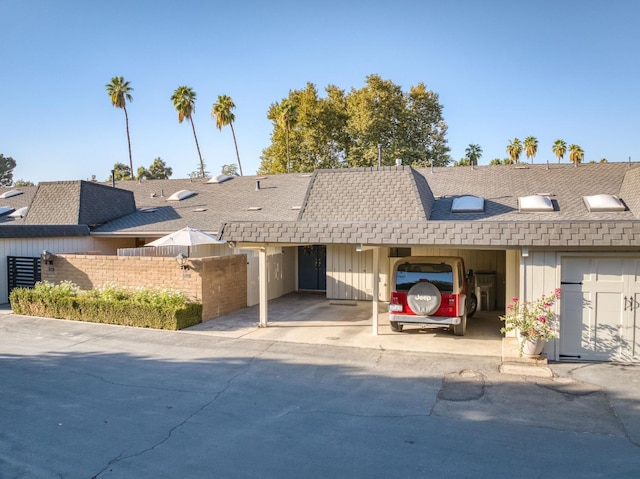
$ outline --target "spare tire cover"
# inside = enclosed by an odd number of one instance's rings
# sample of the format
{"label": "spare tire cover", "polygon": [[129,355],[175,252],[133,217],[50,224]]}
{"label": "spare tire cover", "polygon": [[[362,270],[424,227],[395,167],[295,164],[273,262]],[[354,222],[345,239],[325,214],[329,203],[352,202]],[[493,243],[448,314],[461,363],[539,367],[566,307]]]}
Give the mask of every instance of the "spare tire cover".
{"label": "spare tire cover", "polygon": [[407,294],[407,301],[412,311],[418,315],[430,315],[436,312],[440,306],[441,302],[441,296],[440,292],[434,284],[424,281],[420,281],[410,288]]}

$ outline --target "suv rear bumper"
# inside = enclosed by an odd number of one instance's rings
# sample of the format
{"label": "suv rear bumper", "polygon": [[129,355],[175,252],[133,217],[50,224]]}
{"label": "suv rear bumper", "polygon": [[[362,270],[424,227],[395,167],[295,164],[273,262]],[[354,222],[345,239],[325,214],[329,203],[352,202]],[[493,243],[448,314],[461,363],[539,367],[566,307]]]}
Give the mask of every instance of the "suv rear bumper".
{"label": "suv rear bumper", "polygon": [[389,313],[389,321],[401,323],[444,325],[457,325],[461,323],[461,317],[430,316],[426,316],[403,314]]}

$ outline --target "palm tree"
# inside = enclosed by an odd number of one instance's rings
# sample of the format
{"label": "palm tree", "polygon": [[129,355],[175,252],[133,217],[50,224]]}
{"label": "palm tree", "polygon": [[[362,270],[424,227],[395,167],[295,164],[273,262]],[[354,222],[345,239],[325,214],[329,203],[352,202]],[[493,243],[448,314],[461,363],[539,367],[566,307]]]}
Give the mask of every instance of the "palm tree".
{"label": "palm tree", "polygon": [[538,142],[537,138],[531,136],[527,136],[524,141],[524,145],[525,153],[528,159],[531,159],[532,164],[537,152]]}
{"label": "palm tree", "polygon": [[214,118],[216,122],[216,127],[221,131],[223,127],[229,125],[231,129],[235,146],[238,163],[240,171],[240,176],[243,176],[239,155],[236,138],[233,126],[233,122],[235,121],[235,116],[232,111],[236,107],[231,97],[224,95],[219,95],[216,103],[213,104],[212,109],[212,118]]}
{"label": "palm tree", "polygon": [[564,156],[567,150],[567,145],[565,141],[561,139],[557,139],[554,143],[552,147],[552,150],[558,159],[558,163],[560,163]]}
{"label": "palm tree", "polygon": [[297,120],[297,106],[291,101],[287,99],[282,101],[279,107],[278,125],[285,131],[286,143],[287,165],[287,172],[290,172],[290,163],[289,140],[289,133],[291,129],[295,124]]}
{"label": "palm tree", "polygon": [[509,154],[510,160],[514,163],[518,163],[520,155],[522,151],[522,144],[517,137],[512,141],[510,140],[508,145],[505,151]]}
{"label": "palm tree", "polygon": [[195,111],[196,93],[190,87],[184,86],[179,86],[174,92],[171,99],[175,108],[178,113],[178,120],[181,124],[186,118],[191,124],[200,162],[200,173],[201,177],[205,177],[204,163],[201,154],[192,117],[192,115]]}
{"label": "palm tree", "polygon": [[482,156],[482,148],[477,144],[469,144],[465,151],[466,158],[469,160],[470,165],[477,165],[479,160]]}
{"label": "palm tree", "polygon": [[569,147],[570,155],[569,153],[570,162],[571,160],[574,164],[575,167],[579,163],[581,163],[584,157],[584,152],[581,147],[575,144],[571,144]]}
{"label": "palm tree", "polygon": [[131,177],[133,180],[133,168],[131,148],[128,119],[128,115],[126,107],[126,101],[132,102],[133,98],[130,92],[134,90],[130,86],[130,81],[125,81],[123,76],[116,77],[112,78],[110,83],[106,85],[106,89],[111,101],[112,105],[117,108],[121,108],[124,110],[126,125],[126,131],[127,135],[130,164]]}

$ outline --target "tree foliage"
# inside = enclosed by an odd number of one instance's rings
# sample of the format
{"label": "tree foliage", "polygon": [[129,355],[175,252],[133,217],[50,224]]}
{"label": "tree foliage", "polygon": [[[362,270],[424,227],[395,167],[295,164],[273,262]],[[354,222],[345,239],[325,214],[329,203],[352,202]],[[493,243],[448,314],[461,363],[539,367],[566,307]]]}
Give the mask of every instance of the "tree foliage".
{"label": "tree foliage", "polygon": [[569,158],[572,163],[577,166],[577,164],[582,162],[584,158],[584,152],[582,148],[578,145],[572,143],[569,147]]}
{"label": "tree foliage", "polygon": [[519,163],[519,158],[522,152],[523,147],[521,141],[517,137],[511,141],[510,139],[508,146],[506,147],[506,151],[509,156],[511,163]]}
{"label": "tree foliage", "polygon": [[204,161],[201,154],[192,115],[195,111],[196,93],[192,88],[185,86],[178,86],[170,98],[178,114],[178,122],[181,123],[186,119],[191,123],[193,133],[200,162],[200,177],[206,177]]}
{"label": "tree foliage", "polygon": [[130,92],[134,90],[130,85],[130,81],[125,81],[123,76],[117,76],[112,78],[110,83],[105,86],[108,95],[109,95],[112,105],[117,108],[122,108],[124,111],[126,124],[126,128],[130,165],[130,172],[133,173],[133,168],[129,128],[128,115],[126,107],[126,102],[132,102],[133,98]]}
{"label": "tree foliage", "polygon": [[133,178],[129,167],[123,163],[115,163],[113,167],[112,173],[109,177],[108,181],[111,181],[115,179],[115,181],[132,180]]}
{"label": "tree foliage", "polygon": [[567,145],[565,141],[561,139],[557,139],[554,143],[552,147],[552,150],[558,159],[558,163],[560,163],[566,153],[567,149]]}
{"label": "tree foliage", "polygon": [[479,160],[482,156],[482,148],[477,144],[470,144],[465,150],[465,157],[468,161],[468,164],[473,165],[477,165]]}
{"label": "tree foliage", "polygon": [[169,179],[173,172],[172,168],[167,166],[164,160],[157,156],[147,170],[145,167],[139,167],[137,171],[137,179]]}
{"label": "tree foliage", "polygon": [[13,182],[13,170],[16,166],[15,160],[11,157],[6,157],[2,154],[0,154],[0,186],[11,186]]}
{"label": "tree foliage", "polygon": [[537,138],[532,136],[527,136],[524,141],[524,148],[526,157],[533,163],[536,155],[538,146],[538,142]]}
{"label": "tree foliage", "polygon": [[243,176],[241,163],[240,161],[238,147],[233,123],[235,120],[235,115],[232,111],[236,107],[231,97],[224,95],[219,95],[216,103],[213,104],[212,109],[212,118],[214,118],[216,122],[216,127],[221,131],[224,126],[230,126],[234,142],[238,163],[240,170],[240,176]]}
{"label": "tree foliage", "polygon": [[222,174],[228,176],[238,176],[238,170],[237,165],[233,164],[226,164],[222,166],[221,171]]}
{"label": "tree foliage", "polygon": [[447,128],[442,116],[442,107],[439,103],[437,94],[429,90],[421,83],[405,92],[397,85],[376,75],[370,75],[366,80],[365,86],[359,89],[353,89],[348,93],[334,85],[325,87],[325,96],[321,98],[315,85],[308,83],[304,89],[290,91],[288,97],[271,105],[267,115],[273,126],[270,146],[263,150],[259,174],[283,173],[289,171],[306,172],[321,168],[360,167],[377,166],[379,150],[378,145],[382,145],[382,165],[394,165],[396,158],[402,159],[404,164],[427,166],[433,161],[435,166],[445,166],[450,163],[449,150],[445,136]]}
{"label": "tree foliage", "polygon": [[15,181],[14,186],[16,187],[20,187],[35,186],[35,185],[32,181],[20,179],[19,179]]}

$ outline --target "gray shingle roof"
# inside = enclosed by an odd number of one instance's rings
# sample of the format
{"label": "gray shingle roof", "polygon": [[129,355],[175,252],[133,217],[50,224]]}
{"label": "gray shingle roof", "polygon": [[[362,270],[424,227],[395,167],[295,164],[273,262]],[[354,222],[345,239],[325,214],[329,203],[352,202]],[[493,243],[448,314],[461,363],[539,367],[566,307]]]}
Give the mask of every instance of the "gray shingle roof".
{"label": "gray shingle roof", "polygon": [[380,218],[404,218],[408,221],[426,221],[434,198],[423,177],[410,168],[394,167],[381,169],[359,169],[323,170],[316,172],[304,209],[299,218],[304,221],[375,221]]}
{"label": "gray shingle roof", "polygon": [[[187,179],[165,180],[126,181],[118,182],[116,186],[130,191],[134,193],[138,211],[96,228],[92,232],[102,235],[120,234],[125,235],[149,236],[166,234],[188,226],[211,233],[217,233],[224,221],[293,221],[298,218],[312,175],[308,174],[291,174],[289,175],[253,176],[236,177],[223,183],[208,183],[202,179],[193,180]],[[190,190],[197,194],[181,201],[166,201],[169,196],[179,190]],[[256,184],[259,180],[261,189],[256,190]]]}
{"label": "gray shingle roof", "polygon": [[85,181],[65,181],[39,183],[23,223],[29,225],[92,225],[104,223],[135,211],[135,205],[134,198],[131,192]]}

